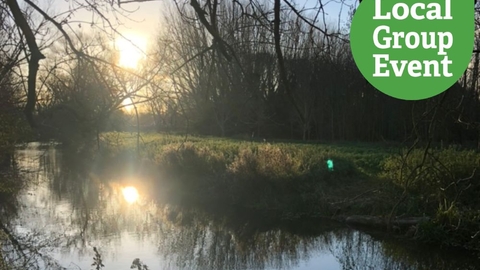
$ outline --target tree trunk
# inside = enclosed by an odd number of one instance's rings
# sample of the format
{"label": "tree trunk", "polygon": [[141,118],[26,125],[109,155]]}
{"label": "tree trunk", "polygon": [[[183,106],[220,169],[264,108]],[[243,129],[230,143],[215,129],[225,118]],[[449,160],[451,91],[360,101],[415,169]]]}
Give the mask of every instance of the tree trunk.
{"label": "tree trunk", "polygon": [[10,9],[15,20],[16,25],[20,28],[22,32],[25,37],[27,44],[31,54],[28,60],[29,68],[28,72],[27,95],[27,102],[25,106],[24,111],[27,120],[31,127],[35,127],[35,122],[33,118],[33,112],[35,108],[36,102],[36,84],[37,74],[39,66],[39,61],[45,57],[40,51],[35,39],[34,33],[28,24],[20,9],[16,0],[7,0],[6,2]]}

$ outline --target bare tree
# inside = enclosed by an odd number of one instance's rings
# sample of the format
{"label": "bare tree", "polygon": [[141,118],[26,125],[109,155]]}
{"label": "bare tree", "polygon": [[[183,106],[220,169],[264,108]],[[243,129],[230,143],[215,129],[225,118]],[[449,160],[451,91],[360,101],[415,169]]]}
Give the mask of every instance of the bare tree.
{"label": "bare tree", "polygon": [[[106,14],[113,13],[119,18],[128,19],[131,12],[123,7],[124,5],[137,2],[145,2],[141,0],[135,1],[116,1],[104,0],[100,1],[78,0],[70,1],[70,9],[60,14],[53,14],[48,10],[42,8],[32,0],[24,0],[25,3],[28,8],[34,10],[45,21],[49,23],[51,28],[53,29],[64,38],[70,50],[79,58],[83,58],[89,61],[94,61],[105,62],[97,57],[90,55],[79,47],[75,46],[75,42],[73,37],[78,37],[82,22],[83,23],[101,30],[113,37],[113,35],[122,35],[117,31],[117,27],[122,23],[118,20],[113,24]],[[28,64],[27,89],[27,97],[24,111],[27,119],[32,127],[36,126],[33,116],[34,111],[37,100],[37,77],[40,61],[46,58],[45,53],[39,45],[39,39],[38,34],[33,25],[29,20],[28,13],[25,14],[20,7],[17,0],[6,0],[5,2],[9,13],[15,24],[20,29],[22,36],[26,42],[24,51]],[[91,11],[92,16],[90,21],[68,20],[81,10]]]}

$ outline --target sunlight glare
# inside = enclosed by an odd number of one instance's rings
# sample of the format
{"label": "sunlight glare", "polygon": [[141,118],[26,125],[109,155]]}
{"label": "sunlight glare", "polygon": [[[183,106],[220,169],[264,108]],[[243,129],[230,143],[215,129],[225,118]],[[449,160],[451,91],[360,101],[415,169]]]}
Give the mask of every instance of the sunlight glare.
{"label": "sunlight glare", "polygon": [[134,109],[133,107],[131,98],[127,98],[122,101],[122,105],[124,106],[123,109],[128,113],[129,113]]}
{"label": "sunlight glare", "polygon": [[129,186],[124,188],[123,187],[122,191],[124,198],[130,204],[135,202],[138,200],[139,196],[138,192],[136,188],[131,186]]}
{"label": "sunlight glare", "polygon": [[137,68],[138,62],[145,56],[144,53],[146,50],[146,38],[142,36],[131,34],[124,35],[126,39],[119,37],[116,41],[116,45],[120,53],[119,64],[121,66],[134,69]]}

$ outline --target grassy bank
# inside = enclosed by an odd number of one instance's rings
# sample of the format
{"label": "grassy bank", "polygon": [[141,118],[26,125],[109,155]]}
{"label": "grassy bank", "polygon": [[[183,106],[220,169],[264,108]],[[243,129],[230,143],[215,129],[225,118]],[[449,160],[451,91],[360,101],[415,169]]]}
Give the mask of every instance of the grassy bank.
{"label": "grassy bank", "polygon": [[[475,169],[480,163],[480,155],[476,151],[453,148],[431,149],[428,154],[421,148],[409,152],[397,145],[382,144],[257,142],[203,137],[185,137],[170,135],[142,134],[138,153],[135,134],[127,133],[102,133],[100,164],[110,167],[132,168],[151,179],[150,191],[165,199],[203,203],[219,203],[267,212],[284,219],[325,216],[329,217],[354,215],[393,216],[432,216],[431,221],[416,227],[413,235],[423,241],[462,246],[471,249],[480,249],[477,243],[480,236],[477,230],[480,223],[480,187]],[[326,161],[333,160],[334,167],[333,171],[328,170]]]}
{"label": "grassy bank", "polygon": [[[102,148],[104,154],[115,160],[114,164],[122,163],[141,162],[141,166],[156,167],[162,176],[157,179],[163,191],[168,186],[177,198],[179,191],[194,200],[219,200],[255,209],[275,211],[286,218],[291,218],[317,214],[330,215],[324,208],[330,203],[342,202],[346,198],[371,189],[379,183],[377,176],[380,172],[379,164],[388,156],[399,150],[392,147],[380,147],[376,145],[349,145],[341,144],[335,145],[319,144],[255,142],[214,138],[189,137],[186,142],[182,136],[143,134],[141,143],[139,158],[135,158],[136,136],[125,133],[107,133],[102,136]],[[334,163],[334,170],[329,172],[326,162],[330,158]]]}

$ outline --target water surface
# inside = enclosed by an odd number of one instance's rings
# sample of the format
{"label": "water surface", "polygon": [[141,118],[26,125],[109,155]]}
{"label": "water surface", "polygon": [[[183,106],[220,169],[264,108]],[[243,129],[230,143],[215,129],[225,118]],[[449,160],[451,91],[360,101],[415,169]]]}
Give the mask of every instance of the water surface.
{"label": "water surface", "polygon": [[28,261],[6,244],[2,247],[6,262],[27,265],[29,269],[93,269],[94,246],[98,248],[106,269],[130,269],[133,259],[138,258],[152,269],[369,269],[475,269],[479,262],[474,256],[461,252],[444,251],[415,245],[378,234],[368,234],[339,224],[321,220],[286,222],[272,221],[264,216],[240,212],[236,209],[209,208],[161,203],[141,180],[131,175],[109,179],[102,179],[94,172],[95,164],[89,164],[83,161],[75,162],[74,153],[67,156],[58,147],[35,143],[16,149],[15,159],[20,178],[25,180],[26,185],[19,195],[17,209],[3,219],[6,225],[21,242],[29,245]]}

